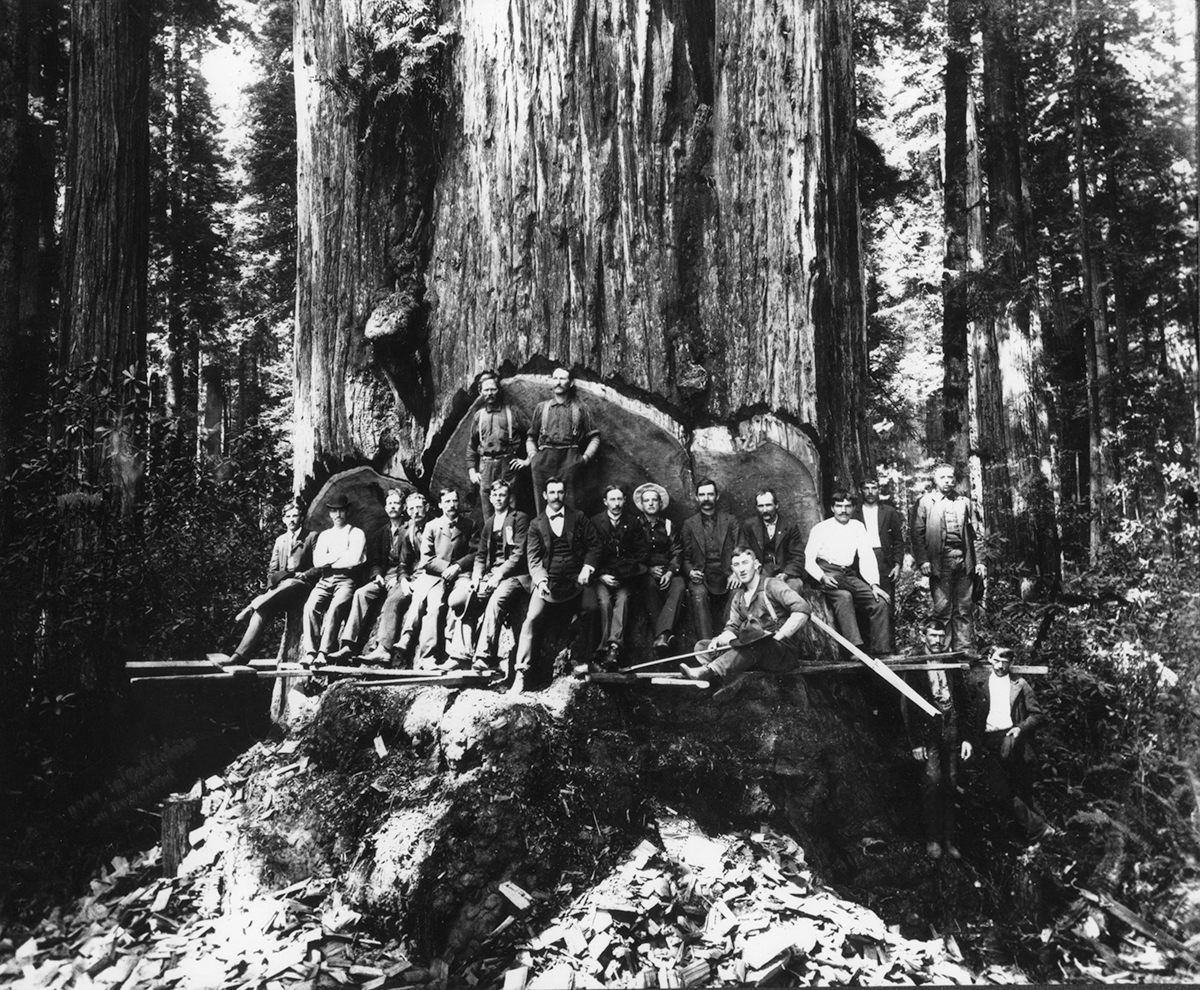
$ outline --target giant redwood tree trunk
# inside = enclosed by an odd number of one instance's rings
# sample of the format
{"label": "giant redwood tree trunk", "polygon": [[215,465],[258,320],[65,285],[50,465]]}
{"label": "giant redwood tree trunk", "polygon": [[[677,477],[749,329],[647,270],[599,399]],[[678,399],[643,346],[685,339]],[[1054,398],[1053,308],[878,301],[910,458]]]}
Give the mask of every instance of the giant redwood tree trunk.
{"label": "giant redwood tree trunk", "polygon": [[[814,514],[819,484],[850,479],[860,469],[865,429],[861,400],[865,355],[853,125],[850,5],[847,0],[573,4],[557,0],[450,0],[440,5],[441,36],[430,9],[405,25],[379,24],[383,5],[299,0],[295,50],[299,143],[299,278],[296,337],[296,485],[343,462],[366,459],[391,472],[462,471],[439,458],[468,405],[462,392],[484,366],[531,374],[530,388],[558,362],[592,382],[588,401],[655,424],[683,451],[685,474],[755,454],[776,464],[775,482],[803,493],[801,514]],[[389,116],[375,97],[406,71],[410,97]],[[638,457],[637,451],[609,449],[610,466]],[[421,57],[454,32],[440,59]]]}
{"label": "giant redwood tree trunk", "polygon": [[96,363],[94,421],[83,425],[84,448],[80,452],[81,483],[89,485],[100,483],[104,469],[119,469],[117,480],[127,493],[133,481],[130,451],[135,384],[125,373],[140,381],[145,375],[148,226],[148,75],[149,13],[147,0],[73,0],[71,7],[71,48],[66,160],[66,191],[62,241],[61,367],[76,373]]}

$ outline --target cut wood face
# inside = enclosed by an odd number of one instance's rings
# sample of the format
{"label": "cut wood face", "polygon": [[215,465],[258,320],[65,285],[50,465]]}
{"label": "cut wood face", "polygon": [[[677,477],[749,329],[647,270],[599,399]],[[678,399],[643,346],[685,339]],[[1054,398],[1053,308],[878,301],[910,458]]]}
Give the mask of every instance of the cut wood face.
{"label": "cut wood face", "polygon": [[349,502],[348,523],[362,529],[369,541],[388,524],[384,504],[388,490],[397,489],[406,495],[416,489],[409,481],[382,475],[366,465],[338,473],[327,480],[309,506],[306,518],[306,527],[319,532],[332,524],[326,505],[336,495],[344,496]]}
{"label": "cut wood face", "polygon": [[[801,432],[772,417],[757,417],[742,424],[736,435],[724,426],[687,432],[682,424],[660,409],[604,385],[576,381],[576,391],[601,433],[601,446],[594,464],[587,469],[582,496],[576,504],[587,513],[600,512],[605,485],[620,484],[630,492],[644,482],[653,481],[665,487],[671,499],[666,515],[679,523],[695,512],[694,479],[707,476],[716,481],[722,493],[720,507],[742,518],[754,513],[755,491],[764,486],[775,489],[782,511],[806,530],[822,517],[815,480],[818,474],[816,450]],[[467,478],[467,441],[480,403],[478,399],[465,413],[435,463],[429,486],[432,491],[444,484],[456,485],[467,499],[468,512],[480,512],[479,495]],[[527,426],[538,402],[552,397],[550,376],[518,375],[504,381],[504,396]],[[517,506],[530,512],[533,503],[529,471],[520,472],[515,491]]]}

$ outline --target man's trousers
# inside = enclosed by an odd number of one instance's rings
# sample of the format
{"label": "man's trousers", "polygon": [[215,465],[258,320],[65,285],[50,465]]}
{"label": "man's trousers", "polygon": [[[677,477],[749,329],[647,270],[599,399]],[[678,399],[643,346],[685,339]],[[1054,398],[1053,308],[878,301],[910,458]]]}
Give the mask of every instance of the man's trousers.
{"label": "man's trousers", "polygon": [[1032,786],[1025,757],[1025,747],[1020,737],[1006,755],[1003,751],[1005,730],[985,732],[981,755],[985,779],[990,799],[998,811],[1008,815],[1022,830],[1029,840],[1040,838],[1047,828],[1047,823],[1035,808],[1032,792]]}
{"label": "man's trousers", "polygon": [[504,623],[520,605],[522,597],[527,593],[528,577],[510,577],[502,579],[486,598],[477,591],[474,597],[470,597],[470,577],[459,577],[449,598],[449,609],[464,627],[463,640],[466,647],[476,657],[494,661],[497,656],[499,634]]}
{"label": "man's trousers", "polygon": [[955,802],[960,744],[954,738],[925,745],[926,756],[921,765],[921,779],[920,784],[923,827],[927,841],[952,841],[955,827]]}
{"label": "man's trousers", "polygon": [[314,587],[308,582],[298,578],[286,578],[274,588],[256,597],[251,604],[253,610],[243,637],[233,654],[239,658],[249,658],[266,624],[278,615],[286,615],[293,607],[303,606]]}
{"label": "man's trousers", "polygon": [[312,656],[318,653],[329,653],[336,647],[338,631],[342,623],[342,616],[350,604],[354,591],[354,580],[348,575],[336,574],[324,577],[319,580],[306,600],[303,615],[303,647],[307,655]]}
{"label": "man's trousers", "polygon": [[628,619],[629,601],[633,588],[632,582],[623,582],[615,587],[610,587],[602,581],[597,581],[595,588],[595,596],[598,604],[600,628],[599,642],[603,646],[613,643],[623,644]]}
{"label": "man's trousers", "polygon": [[532,458],[530,465],[536,512],[541,513],[544,509],[544,493],[545,483],[548,478],[557,476],[564,480],[564,503],[567,508],[578,509],[579,481],[582,468],[580,451],[575,447],[545,447],[538,450]]}
{"label": "man's trousers", "polygon": [[654,625],[654,633],[656,637],[666,636],[672,634],[677,622],[685,588],[684,580],[679,574],[673,574],[666,589],[660,589],[659,580],[648,573],[643,579],[642,591],[648,615]]}
{"label": "man's trousers", "polygon": [[973,648],[974,643],[973,614],[974,610],[973,589],[974,576],[966,570],[963,552],[956,550],[948,550],[943,553],[940,563],[940,573],[929,577],[929,584],[932,601],[932,620],[939,624],[948,638],[949,649],[962,650]]}
{"label": "man's trousers", "polygon": [[572,648],[573,662],[580,662],[594,651],[594,629],[598,604],[595,591],[589,586],[583,588],[578,595],[563,602],[553,603],[542,597],[536,590],[532,593],[525,619],[520,632],[515,664],[516,671],[526,675],[531,673],[536,649],[547,620],[552,615],[557,613],[565,619],[572,615],[577,615],[577,625]]}
{"label": "man's trousers", "polygon": [[[844,638],[855,645],[864,646],[877,657],[890,651],[890,627],[887,603],[875,597],[871,587],[856,572],[821,561],[817,561],[825,574],[835,579],[838,585],[835,590],[822,586],[822,591],[835,616],[835,623]],[[868,635],[865,639],[860,629],[859,614],[863,617],[867,626]]]}
{"label": "man's trousers", "polygon": [[705,670],[723,682],[728,682],[744,672],[759,669],[769,672],[778,672],[790,669],[795,665],[796,659],[792,650],[774,638],[768,637],[743,647],[736,647],[723,651],[714,659],[705,664]]}
{"label": "man's trousers", "polygon": [[[358,651],[363,645],[362,640],[369,629],[380,602],[382,606],[378,644],[389,649],[394,639],[394,629],[398,614],[412,594],[407,580],[401,577],[391,589],[376,581],[369,582],[355,591],[349,614],[340,634],[340,641]],[[391,638],[385,638],[384,617],[391,614]]]}
{"label": "man's trousers", "polygon": [[705,640],[713,638],[715,628],[723,627],[727,617],[730,599],[729,593],[714,594],[710,592],[704,582],[695,582],[688,580],[688,590],[694,626],[699,640]]}
{"label": "man's trousers", "polygon": [[889,623],[888,648],[887,653],[895,652],[895,609],[896,605],[895,584],[891,576],[891,563],[885,558],[882,548],[874,548],[874,553],[880,577],[880,588],[888,594],[890,600],[887,604],[888,619]]}

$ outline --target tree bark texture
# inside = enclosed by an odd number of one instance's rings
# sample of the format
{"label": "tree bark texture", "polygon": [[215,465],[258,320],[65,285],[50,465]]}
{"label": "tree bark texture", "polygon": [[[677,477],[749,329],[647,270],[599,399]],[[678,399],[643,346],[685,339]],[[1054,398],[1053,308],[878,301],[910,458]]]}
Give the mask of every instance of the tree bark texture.
{"label": "tree bark texture", "polygon": [[[768,4],[762,1],[572,5],[558,0],[451,0],[440,13],[457,35],[440,84],[446,113],[417,112],[440,127],[433,139],[404,127],[390,164],[376,153],[360,157],[371,122],[349,115],[329,81],[348,54],[373,5],[300,0],[296,39],[301,234],[296,337],[296,486],[340,462],[368,459],[383,469],[415,476],[433,470],[468,406],[464,391],[482,367],[542,375],[559,362],[631,401],[661,410],[680,427],[679,446],[694,462],[697,441],[724,429],[719,445],[775,444],[823,483],[854,479],[865,448],[862,388],[866,357],[854,150],[850,7],[846,0]],[[752,429],[760,415],[772,417],[788,440]],[[807,444],[817,464],[795,456]]]}
{"label": "tree bark texture", "polygon": [[[50,293],[56,198],[53,123],[57,85],[54,29],[58,14],[57,5],[33,0],[0,0],[0,477],[7,477],[11,469],[10,459],[21,434],[21,422],[44,390],[44,377],[50,345]],[[6,491],[0,491],[0,546],[8,540],[9,514]]]}
{"label": "tree bark texture", "polygon": [[1039,307],[1033,291],[1036,284],[1022,158],[1023,130],[1016,8],[1010,0],[984,0],[982,7],[984,110],[984,142],[988,197],[987,249],[988,259],[987,353],[994,366],[980,381],[979,402],[988,407],[978,418],[983,427],[976,446],[984,471],[985,508],[992,508],[991,527],[1008,540],[1014,559],[1028,559],[1031,548],[1024,538],[1028,528],[1015,522],[1026,515],[1027,506],[1049,460],[1049,430],[1044,395]]}
{"label": "tree bark texture", "polygon": [[[94,425],[111,428],[110,444],[126,444],[128,426],[123,422],[132,394],[122,375],[128,369],[141,381],[145,368],[148,235],[148,72],[149,14],[146,0],[111,3],[100,0],[72,0],[70,78],[67,137],[60,343],[61,366],[76,371],[95,361],[102,380],[111,386],[113,398],[102,399],[111,411],[110,421]],[[101,465],[100,450],[86,452],[83,467],[86,481],[98,481]]]}

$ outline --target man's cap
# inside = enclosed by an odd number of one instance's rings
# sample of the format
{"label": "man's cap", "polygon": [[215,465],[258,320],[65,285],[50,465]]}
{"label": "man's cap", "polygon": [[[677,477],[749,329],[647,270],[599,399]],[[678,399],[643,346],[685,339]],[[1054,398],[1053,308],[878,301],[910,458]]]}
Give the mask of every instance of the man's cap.
{"label": "man's cap", "polygon": [[643,511],[642,501],[645,493],[649,491],[654,491],[658,493],[661,501],[661,510],[665,511],[670,502],[670,497],[666,489],[662,486],[653,482],[649,482],[641,485],[636,488],[633,493],[633,502],[638,509]]}
{"label": "man's cap", "polygon": [[349,509],[350,503],[346,496],[342,494],[337,494],[330,499],[326,504],[326,510],[333,510],[338,509],[343,510]]}

